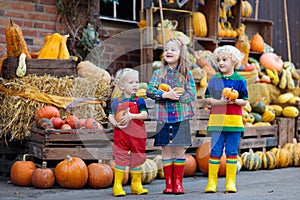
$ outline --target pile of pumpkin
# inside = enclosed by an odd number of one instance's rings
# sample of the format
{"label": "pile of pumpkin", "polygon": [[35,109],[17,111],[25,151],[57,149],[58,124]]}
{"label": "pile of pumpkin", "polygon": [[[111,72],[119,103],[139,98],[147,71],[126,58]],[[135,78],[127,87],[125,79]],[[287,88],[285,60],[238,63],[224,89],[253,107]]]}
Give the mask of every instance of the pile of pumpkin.
{"label": "pile of pumpkin", "polygon": [[[277,104],[270,105],[266,104],[262,101],[252,101],[248,102],[246,106],[243,106],[242,115],[243,122],[245,126],[270,126],[273,121],[274,121],[276,117],[280,117],[295,118],[299,115],[299,111],[297,107],[291,105],[283,107],[281,105]],[[283,94],[278,97],[278,101],[284,103],[288,102],[288,99],[292,100],[290,99],[294,96],[293,95],[292,93],[287,93]]]}
{"label": "pile of pumpkin", "polygon": [[52,106],[45,106],[40,108],[36,111],[35,116],[37,123],[37,127],[44,130],[50,130],[49,133],[57,134],[64,133],[75,134],[79,132],[75,131],[64,131],[62,132],[57,130],[62,130],[83,129],[94,129],[103,130],[103,126],[97,121],[93,118],[78,118],[77,116],[73,115],[69,115],[62,119],[59,111],[56,107]]}
{"label": "pile of pumpkin", "polygon": [[[10,177],[13,184],[21,186],[33,186],[37,188],[50,188],[54,185],[55,181],[63,188],[82,188],[87,185],[93,188],[106,188],[112,185],[114,173],[115,164],[114,160],[111,160],[107,163],[101,160],[97,162],[87,165],[83,160],[78,157],[67,155],[64,160],[57,164],[54,169],[47,167],[47,162],[43,162],[41,167],[37,168],[36,164],[32,160],[27,159],[30,154],[23,154],[23,160],[17,161],[12,165],[10,172]],[[142,169],[142,184],[150,184],[156,177],[162,178],[164,177],[161,163],[161,156],[157,155],[154,159],[147,158],[145,162],[141,165]],[[186,154],[186,165],[184,169],[184,176],[192,176],[195,174],[197,167],[196,159],[192,155]],[[128,183],[130,178],[128,167],[122,182],[123,186]],[[75,181],[69,181],[71,180],[77,180]]]}

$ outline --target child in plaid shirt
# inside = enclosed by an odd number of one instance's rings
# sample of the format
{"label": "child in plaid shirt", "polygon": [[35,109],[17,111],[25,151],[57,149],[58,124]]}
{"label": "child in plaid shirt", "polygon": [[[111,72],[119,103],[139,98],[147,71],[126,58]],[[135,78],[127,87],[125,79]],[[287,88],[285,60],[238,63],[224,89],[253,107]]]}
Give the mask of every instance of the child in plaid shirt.
{"label": "child in plaid shirt", "polygon": [[[154,71],[147,90],[147,96],[155,100],[154,114],[158,122],[154,146],[162,146],[162,161],[165,179],[166,183],[166,187],[163,191],[164,194],[183,194],[184,190],[182,183],[185,161],[185,146],[191,146],[191,140],[189,120],[194,114],[191,104],[191,102],[195,100],[196,92],[195,83],[191,72],[189,69],[190,64],[188,58],[188,50],[186,45],[179,39],[170,39],[166,44],[164,51],[164,66],[160,69]],[[168,84],[168,91],[164,91],[158,87],[163,83]],[[184,90],[179,90],[179,88],[184,88]]]}

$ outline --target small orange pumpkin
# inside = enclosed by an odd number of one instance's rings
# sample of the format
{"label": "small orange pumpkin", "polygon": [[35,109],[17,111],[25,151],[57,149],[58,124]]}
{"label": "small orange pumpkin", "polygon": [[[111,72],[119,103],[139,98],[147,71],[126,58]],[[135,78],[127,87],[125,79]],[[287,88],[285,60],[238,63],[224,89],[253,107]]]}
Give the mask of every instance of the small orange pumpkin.
{"label": "small orange pumpkin", "polygon": [[73,115],[69,115],[68,117],[67,115],[66,122],[66,123],[70,125],[72,129],[77,129],[79,126],[79,121],[78,117],[77,117]]}
{"label": "small orange pumpkin", "polygon": [[50,188],[54,185],[55,179],[54,172],[49,168],[47,168],[47,162],[43,161],[42,166],[43,167],[35,169],[32,175],[31,182],[32,180],[32,185],[37,188],[44,188],[42,189]]}
{"label": "small orange pumpkin", "polygon": [[[123,116],[126,114],[127,110],[122,110],[118,112],[115,117],[117,122],[120,123]],[[120,124],[123,125],[125,124]]]}
{"label": "small orange pumpkin", "polygon": [[55,129],[60,129],[61,127],[64,123],[64,121],[59,117],[52,117],[51,120]]}
{"label": "small orange pumpkin", "polygon": [[186,162],[184,168],[184,176],[186,177],[190,176],[194,176],[195,173],[197,169],[197,164],[196,160],[192,155],[188,154],[185,155],[186,159]]}
{"label": "small orange pumpkin", "polygon": [[56,165],[55,170],[55,175],[57,182],[61,187],[66,188],[83,188],[87,182],[88,180],[88,170],[86,165],[83,160],[78,157],[72,157],[68,154],[65,159]]}
{"label": "small orange pumpkin", "polygon": [[87,118],[85,121],[85,123],[84,127],[87,129],[99,129],[99,127],[100,129],[99,124],[95,119],[91,118]]}
{"label": "small orange pumpkin", "polygon": [[88,169],[88,183],[90,187],[97,188],[104,188],[108,187],[112,184],[113,178],[113,172],[111,167],[105,163],[102,162],[102,160],[99,160],[98,163],[93,163],[89,164]]}
{"label": "small orange pumpkin", "polygon": [[263,52],[264,48],[264,40],[262,36],[258,33],[257,33],[253,35],[251,40],[250,45],[251,50],[255,51],[256,52]]}
{"label": "small orange pumpkin", "polygon": [[36,167],[35,163],[31,161],[27,161],[26,159],[29,154],[24,154],[23,157],[24,158],[20,161],[16,161],[12,166],[10,170],[10,177],[13,184],[21,186],[29,186],[32,184],[31,179],[33,173],[36,168]]}
{"label": "small orange pumpkin", "polygon": [[233,101],[237,99],[239,95],[238,91],[234,90],[236,89],[226,87],[226,89],[225,87],[222,91],[222,95],[227,99]]}
{"label": "small orange pumpkin", "polygon": [[170,86],[169,85],[165,83],[161,83],[158,87],[158,89],[163,91],[168,92],[170,90]]}

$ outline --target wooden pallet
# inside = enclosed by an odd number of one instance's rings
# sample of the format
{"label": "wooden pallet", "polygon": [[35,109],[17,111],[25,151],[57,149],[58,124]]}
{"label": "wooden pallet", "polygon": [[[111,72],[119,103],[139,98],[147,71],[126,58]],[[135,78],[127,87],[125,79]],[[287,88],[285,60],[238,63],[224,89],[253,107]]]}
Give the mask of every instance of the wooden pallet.
{"label": "wooden pallet", "polygon": [[[33,154],[34,157],[43,160],[63,160],[66,155],[77,156],[84,160],[112,160],[112,129],[103,129],[102,131],[89,129],[60,130],[59,134],[54,134],[54,132],[58,132],[58,130],[43,130],[33,127],[29,147],[29,153]],[[70,132],[78,132],[75,134],[70,134]]]}

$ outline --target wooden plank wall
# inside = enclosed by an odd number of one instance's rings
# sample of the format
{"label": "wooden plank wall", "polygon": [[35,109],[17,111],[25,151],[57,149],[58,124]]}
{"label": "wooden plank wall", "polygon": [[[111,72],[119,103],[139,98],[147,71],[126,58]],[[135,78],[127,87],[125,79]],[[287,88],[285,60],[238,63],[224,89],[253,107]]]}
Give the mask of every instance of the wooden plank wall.
{"label": "wooden plank wall", "polygon": [[[284,0],[264,0],[259,2],[258,15],[258,19],[263,19],[270,20],[274,22],[273,31],[273,38],[272,45],[276,53],[281,56],[284,61],[288,61],[287,38],[285,25],[284,6]],[[297,68],[300,68],[300,24],[299,22],[300,18],[300,14],[299,10],[300,6],[300,0],[286,0],[287,3],[288,23],[290,39],[291,57],[291,61],[295,64]],[[251,17],[254,18],[255,8],[255,4],[256,0],[248,0],[253,6],[253,13]]]}

